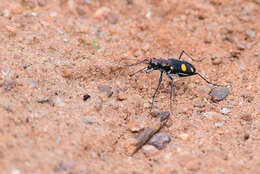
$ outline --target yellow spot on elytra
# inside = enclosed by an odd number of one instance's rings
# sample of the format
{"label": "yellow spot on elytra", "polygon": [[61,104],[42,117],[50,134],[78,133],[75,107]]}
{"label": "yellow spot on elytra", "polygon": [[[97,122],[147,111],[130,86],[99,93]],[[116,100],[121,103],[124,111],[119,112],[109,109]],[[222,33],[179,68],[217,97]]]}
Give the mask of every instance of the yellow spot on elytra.
{"label": "yellow spot on elytra", "polygon": [[175,68],[172,66],[169,68],[172,70]]}
{"label": "yellow spot on elytra", "polygon": [[186,70],[186,66],[187,65],[183,64],[181,66],[182,71],[185,72]]}
{"label": "yellow spot on elytra", "polygon": [[192,67],[190,68],[191,72],[194,72],[194,69]]}

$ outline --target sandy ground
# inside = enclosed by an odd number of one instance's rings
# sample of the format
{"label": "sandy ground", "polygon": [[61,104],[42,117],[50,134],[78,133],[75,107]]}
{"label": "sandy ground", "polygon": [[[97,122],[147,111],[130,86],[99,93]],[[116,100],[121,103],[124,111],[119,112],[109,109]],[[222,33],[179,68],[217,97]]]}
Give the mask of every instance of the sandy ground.
{"label": "sandy ground", "polygon": [[[110,173],[169,173],[173,174],[188,173],[213,173],[217,174],[246,173],[255,174],[260,173],[260,44],[260,0],[199,0],[193,1],[179,0],[175,1],[167,0],[56,0],[0,0],[0,152],[0,174],[39,174],[54,173],[87,174]],[[160,131],[170,136],[171,141],[160,150],[147,144],[131,157],[127,153],[126,145],[153,117],[148,114],[152,96],[157,84],[159,72],[140,73],[130,78],[129,75],[144,66],[125,67],[118,62],[124,58],[132,58],[125,63],[131,63],[151,57],[172,58],[177,57],[182,49],[198,59],[205,58],[200,62],[194,62],[184,55],[183,59],[192,63],[200,73],[212,82],[229,86],[229,96],[220,102],[213,102],[209,93],[214,88],[198,77],[179,78],[175,84],[175,93],[173,103],[173,113],[167,123]],[[169,110],[170,82],[165,76],[155,101],[154,110],[160,112]]]}

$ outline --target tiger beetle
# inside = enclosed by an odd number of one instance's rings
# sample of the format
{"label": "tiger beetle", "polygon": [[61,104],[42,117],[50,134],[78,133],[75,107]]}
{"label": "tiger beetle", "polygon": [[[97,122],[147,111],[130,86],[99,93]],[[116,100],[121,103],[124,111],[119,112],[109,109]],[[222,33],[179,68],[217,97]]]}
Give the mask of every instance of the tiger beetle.
{"label": "tiger beetle", "polygon": [[163,73],[165,72],[167,76],[170,80],[171,91],[170,96],[170,109],[172,114],[172,103],[173,91],[174,79],[178,77],[186,77],[190,76],[197,75],[209,84],[216,86],[220,86],[222,85],[215,84],[210,82],[204,77],[199,73],[198,73],[193,65],[186,61],[182,61],[181,58],[184,54],[186,55],[194,61],[202,61],[200,60],[195,60],[188,54],[183,50],[182,50],[180,54],[178,59],[171,58],[167,59],[157,58],[152,58],[139,61],[138,62],[134,64],[128,65],[126,66],[133,66],[138,65],[143,63],[148,65],[145,67],[141,69],[130,75],[131,76],[132,76],[144,70],[148,73],[154,70],[159,70],[160,74],[157,87],[152,97],[152,103],[150,108],[150,112],[151,112],[154,104],[154,100],[162,81]]}

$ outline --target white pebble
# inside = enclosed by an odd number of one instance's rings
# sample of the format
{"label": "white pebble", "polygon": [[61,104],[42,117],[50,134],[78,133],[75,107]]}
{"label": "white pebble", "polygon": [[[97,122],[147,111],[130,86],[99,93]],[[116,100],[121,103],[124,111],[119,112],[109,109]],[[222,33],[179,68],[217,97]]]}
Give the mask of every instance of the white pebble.
{"label": "white pebble", "polygon": [[220,112],[223,114],[228,114],[231,110],[227,108],[221,108]]}
{"label": "white pebble", "polygon": [[56,100],[57,105],[61,107],[64,107],[65,105],[63,101],[62,102],[61,98],[57,97]]}
{"label": "white pebble", "polygon": [[12,174],[20,174],[21,173],[20,170],[16,169],[13,169],[11,173]]}
{"label": "white pebble", "polygon": [[223,122],[215,122],[215,126],[218,127],[222,127],[223,126]]}

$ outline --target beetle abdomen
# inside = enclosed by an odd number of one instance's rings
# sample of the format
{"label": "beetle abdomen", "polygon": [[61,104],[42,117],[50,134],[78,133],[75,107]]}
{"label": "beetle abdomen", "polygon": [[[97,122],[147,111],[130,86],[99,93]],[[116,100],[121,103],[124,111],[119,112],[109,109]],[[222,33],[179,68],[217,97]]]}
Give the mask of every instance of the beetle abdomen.
{"label": "beetle abdomen", "polygon": [[180,61],[176,59],[168,59],[169,64],[171,73],[175,74],[179,74],[183,76],[186,76],[193,75],[197,72],[196,71],[195,67],[191,64],[185,61]]}

